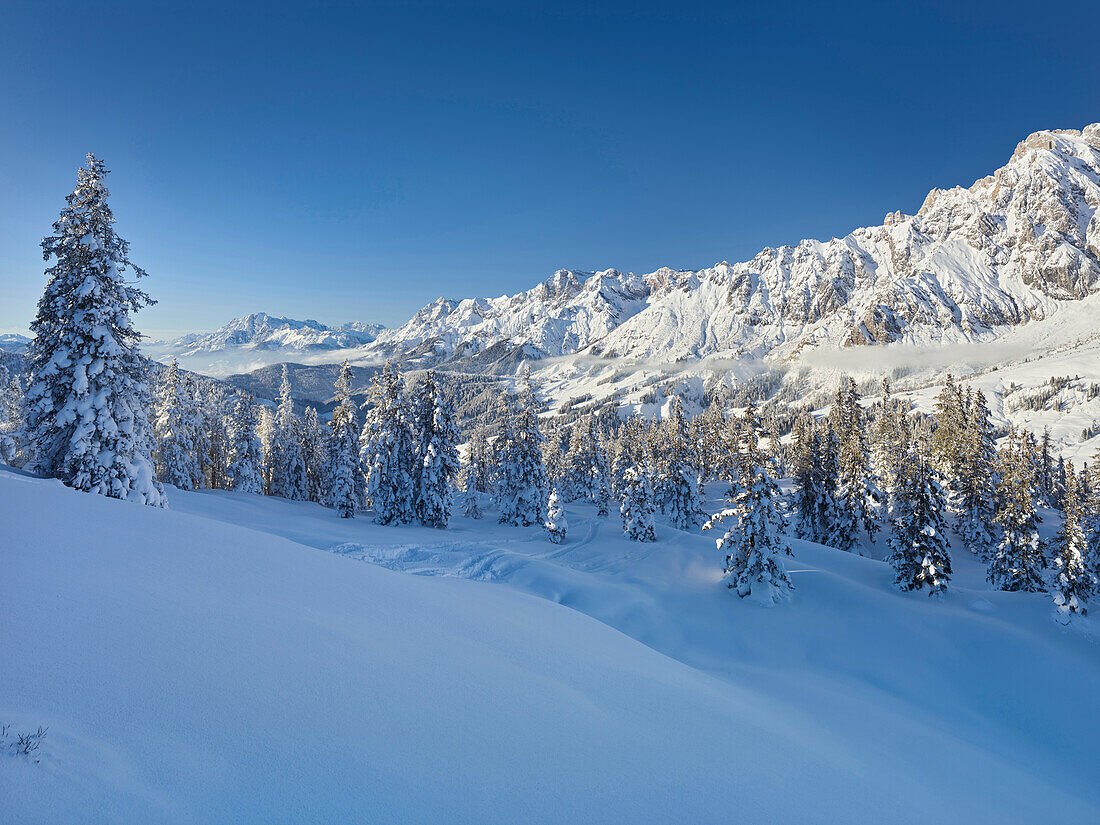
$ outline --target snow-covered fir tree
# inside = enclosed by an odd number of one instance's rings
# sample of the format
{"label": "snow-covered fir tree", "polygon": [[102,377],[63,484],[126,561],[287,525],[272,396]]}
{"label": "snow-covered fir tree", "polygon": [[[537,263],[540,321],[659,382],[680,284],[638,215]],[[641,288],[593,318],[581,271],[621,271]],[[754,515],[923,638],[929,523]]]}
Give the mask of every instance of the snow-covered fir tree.
{"label": "snow-covered fir tree", "polygon": [[918,590],[926,587],[933,596],[947,589],[952,570],[945,528],[945,494],[928,457],[927,448],[919,443],[910,453],[900,467],[896,491],[888,560],[895,571],[895,582],[901,590]]}
{"label": "snow-covered fir tree", "polygon": [[863,415],[854,379],[846,376],[837,392],[829,416],[830,427],[835,435],[836,453],[836,476],[833,494],[836,517],[831,529],[828,544],[850,552],[856,545],[856,534],[861,527],[872,540],[878,529],[876,509],[880,499],[877,481],[871,470],[863,433]]}
{"label": "snow-covered fir tree", "polygon": [[413,431],[412,414],[404,382],[397,367],[387,362],[382,372],[375,376],[370,389],[370,397],[373,407],[369,410],[360,441],[360,464],[367,481],[367,494],[373,506],[376,522],[380,524],[404,524],[415,520],[416,484],[419,458]]}
{"label": "snow-covered fir tree", "polygon": [[34,336],[27,353],[30,377],[25,400],[25,429],[31,455],[29,469],[55,478],[76,489],[157,506],[167,504],[154,472],[151,431],[146,414],[150,400],[146,363],[137,350],[141,334],[132,327],[131,314],[155,302],[125,278],[128,270],[138,279],[147,273],[129,260],[128,244],[116,234],[105,181],[107,170],[102,161],[91,154],[78,174],[78,183],[53,227],[54,234],[42,240],[43,258],[54,263],[46,270],[47,284],[31,328]]}
{"label": "snow-covered fir tree", "polygon": [[306,500],[309,485],[305,459],[301,451],[300,422],[293,410],[293,401],[288,370],[284,363],[282,374],[279,403],[275,418],[270,460],[269,494],[293,500]]}
{"label": "snow-covered fir tree", "polygon": [[327,474],[328,501],[342,518],[351,518],[362,501],[362,476],[359,470],[359,426],[357,408],[352,398],[353,373],[347,360],[344,360],[335,386],[335,406],[329,426]]}
{"label": "snow-covered fir tree", "polygon": [[973,393],[968,389],[964,400],[965,418],[965,445],[963,451],[957,508],[956,530],[967,549],[982,559],[988,559],[996,541],[997,529],[993,522],[996,493],[996,450],[988,405],[982,392]]}
{"label": "snow-covered fir tree", "polygon": [[449,523],[453,502],[453,486],[459,470],[459,461],[457,447],[458,436],[451,406],[434,376],[430,371],[418,386],[415,402],[415,438],[418,462],[415,470],[416,514],[422,524],[444,529]]}
{"label": "snow-covered fir tree", "polygon": [[194,489],[202,477],[200,463],[198,406],[194,397],[180,374],[177,361],[174,359],[164,372],[155,394],[154,423],[155,450],[153,456],[158,480],[185,490]]}
{"label": "snow-covered fir tree", "polygon": [[1078,494],[1076,480],[1070,464],[1063,500],[1063,522],[1053,542],[1048,583],[1048,587],[1059,615],[1066,621],[1074,614],[1083,615],[1087,612],[1088,602],[1098,584],[1085,564],[1087,548],[1082,521],[1082,504]]}
{"label": "snow-covered fir tree", "polygon": [[231,489],[244,493],[263,494],[264,488],[262,461],[262,446],[257,431],[259,424],[256,404],[251,398],[246,396],[237,401],[231,414],[227,429],[229,444],[229,457],[227,471],[228,482]]}
{"label": "snow-covered fir tree", "polygon": [[597,516],[602,518],[608,516],[610,511],[611,491],[609,485],[609,473],[600,472],[595,481],[596,489],[595,500]]}
{"label": "snow-covered fir tree", "polygon": [[768,468],[769,459],[760,446],[761,429],[756,418],[754,406],[750,405],[746,410],[740,425],[741,443],[737,458],[739,480],[727,502],[730,506],[715,514],[703,526],[704,531],[731,522],[722,538],[716,541],[717,549],[725,555],[724,572],[729,580],[727,585],[741,597],[752,596],[763,601],[780,601],[788,596],[793,588],[779,555],[790,554],[790,549],[782,536],[784,518],[778,506],[778,487]]}
{"label": "snow-covered fir tree", "polygon": [[965,468],[965,456],[967,448],[967,425],[962,393],[952,375],[948,374],[944,386],[936,399],[933,418],[935,427],[930,440],[930,453],[933,466],[942,481],[947,507],[952,513],[959,514]]}
{"label": "snow-covered fir tree", "polygon": [[648,472],[644,465],[627,468],[624,472],[620,511],[624,533],[632,540],[642,542],[652,542],[656,541],[654,519],[656,508],[653,491]]}
{"label": "snow-covered fir tree", "polygon": [[223,399],[212,390],[204,391],[199,387],[193,385],[190,390],[191,395],[195,398],[198,409],[197,419],[198,423],[197,444],[200,468],[204,485],[211,489],[230,489],[228,474],[229,450],[229,439],[227,427],[227,417],[224,413]]}
{"label": "snow-covered fir tree", "polygon": [[23,436],[23,386],[17,375],[9,375],[6,367],[0,363],[0,462],[12,466],[22,466],[24,457],[22,449]]}
{"label": "snow-covered fir tree", "polygon": [[901,402],[893,396],[888,379],[884,378],[882,382],[882,396],[875,408],[874,422],[871,428],[870,453],[872,470],[879,481],[879,488],[882,494],[884,508],[889,512],[900,466],[909,449],[909,436],[905,410]]}
{"label": "snow-covered fir tree", "polygon": [[818,424],[808,415],[802,415],[795,421],[790,457],[791,470],[794,481],[794,509],[798,516],[797,536],[818,543],[829,543],[838,534],[838,510],[835,498],[838,477],[836,440],[827,421]]}
{"label": "snow-covered fir tree", "polygon": [[258,408],[258,422],[256,431],[261,447],[261,474],[264,494],[271,494],[271,482],[275,466],[280,462],[281,458],[278,454],[277,417],[275,413],[269,406],[261,405]]}
{"label": "snow-covered fir tree", "polygon": [[1043,545],[1039,533],[1040,518],[1035,505],[1035,486],[1034,467],[1025,455],[1026,445],[1017,433],[1012,432],[1000,461],[1001,466],[996,491],[997,508],[993,518],[994,526],[1001,534],[990,558],[986,579],[999,590],[1037,592],[1045,589],[1043,580],[1045,565]]}
{"label": "snow-covered fir tree", "polygon": [[486,438],[484,427],[478,426],[473,431],[469,439],[467,447],[467,467],[466,474],[467,480],[472,480],[475,491],[483,493],[491,493],[491,449]]}
{"label": "snow-covered fir tree", "polygon": [[477,472],[468,464],[463,474],[463,488],[462,503],[464,516],[477,520],[483,517],[480,500],[480,493],[477,487]]}
{"label": "snow-covered fir tree", "polygon": [[301,453],[305,464],[307,485],[304,496],[311,502],[324,502],[328,500],[328,480],[327,476],[328,460],[328,441],[325,427],[321,424],[318,412],[314,407],[308,406],[301,420],[299,432]]}
{"label": "snow-covered fir tree", "polygon": [[542,436],[538,419],[538,405],[528,374],[516,403],[515,411],[503,436],[505,440],[502,448],[499,481],[497,490],[500,511],[499,522],[516,526],[529,526],[545,522],[545,498],[547,490],[547,479],[542,459]]}
{"label": "snow-covered fir tree", "polygon": [[565,540],[568,530],[568,526],[565,514],[557,489],[551,491],[547,506],[547,516],[544,527],[548,539],[555,544],[560,544]]}
{"label": "snow-covered fir tree", "polygon": [[594,501],[596,493],[596,479],[600,471],[600,448],[598,431],[595,416],[591,415],[575,423],[571,433],[569,449],[565,459],[564,498],[568,500],[580,500]]}
{"label": "snow-covered fir tree", "polygon": [[661,499],[671,525],[679,529],[686,530],[693,528],[704,520],[699,485],[699,474],[692,459],[693,453],[689,430],[679,398],[675,398],[670,406],[669,415],[663,423],[665,457],[660,475]]}

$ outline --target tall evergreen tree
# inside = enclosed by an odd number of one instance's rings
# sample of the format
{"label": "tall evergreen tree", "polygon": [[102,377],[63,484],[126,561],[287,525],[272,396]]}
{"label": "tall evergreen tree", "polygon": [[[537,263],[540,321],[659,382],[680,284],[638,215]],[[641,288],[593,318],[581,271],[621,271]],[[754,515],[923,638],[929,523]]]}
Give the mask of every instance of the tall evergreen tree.
{"label": "tall evergreen tree", "polygon": [[1087,550],[1082,521],[1082,504],[1079,498],[1075,477],[1070,464],[1064,498],[1063,521],[1054,542],[1048,586],[1059,615],[1067,621],[1072,614],[1084,615],[1087,611],[1087,602],[1098,584],[1084,563]]}
{"label": "tall evergreen tree", "polygon": [[229,450],[229,459],[227,474],[230,488],[239,492],[254,494],[264,494],[264,485],[262,463],[262,446],[257,433],[258,424],[257,407],[251,398],[245,397],[237,401],[233,409],[228,426]]}
{"label": "tall evergreen tree", "polygon": [[1000,539],[990,558],[987,580],[999,590],[1036,592],[1044,589],[1043,574],[1045,566],[1043,547],[1039,534],[1040,517],[1035,507],[1035,482],[1033,466],[1024,455],[1025,445],[1013,431],[1006,447],[996,491],[997,510],[993,518],[994,525],[1000,532]]}
{"label": "tall evergreen tree", "polygon": [[305,466],[307,483],[306,498],[314,502],[324,502],[328,500],[328,440],[325,427],[321,424],[317,409],[310,406],[305,409],[300,428],[300,446]]}
{"label": "tall evergreen tree", "polygon": [[778,488],[768,468],[768,458],[760,446],[760,427],[752,405],[746,409],[740,426],[741,446],[737,456],[739,479],[734,496],[726,500],[730,506],[710,518],[702,529],[708,530],[731,519],[733,523],[716,543],[718,550],[725,554],[724,572],[729,579],[728,586],[741,597],[753,596],[763,600],[778,601],[787,597],[793,587],[778,555],[791,552],[782,535],[784,519],[777,505]]}
{"label": "tall evergreen tree", "polygon": [[477,474],[472,464],[467,466],[463,474],[463,509],[464,515],[475,520],[483,517],[480,501],[480,495],[477,485]]}
{"label": "tall evergreen tree", "polygon": [[871,432],[871,446],[870,453],[872,470],[878,479],[884,505],[888,511],[891,506],[902,461],[909,451],[909,438],[905,411],[901,403],[893,396],[888,380],[884,378],[882,384],[882,399],[876,407],[876,413]]}
{"label": "tall evergreen tree", "polygon": [[300,421],[293,411],[293,400],[287,366],[283,364],[279,404],[276,413],[270,463],[269,494],[293,500],[306,500],[309,484],[305,459],[301,451]]}
{"label": "tall evergreen tree", "polygon": [[956,530],[966,547],[979,558],[988,559],[995,543],[997,530],[993,520],[997,486],[996,453],[989,409],[984,395],[980,390],[974,395],[968,389],[965,407],[965,442],[962,457]]}
{"label": "tall evergreen tree", "polygon": [[878,529],[876,507],[880,498],[877,481],[871,470],[863,433],[863,415],[854,379],[847,377],[842,381],[829,416],[830,427],[835,434],[837,456],[836,461],[837,472],[833,497],[836,504],[836,519],[827,543],[848,552],[855,547],[857,531],[862,528],[872,540]]}
{"label": "tall evergreen tree", "polygon": [[699,496],[699,475],[692,457],[693,453],[688,425],[679,398],[674,398],[670,408],[669,415],[663,423],[665,458],[660,475],[660,497],[671,524],[679,529],[691,529],[703,521],[702,503]]}
{"label": "tall evergreen tree", "polygon": [[930,440],[932,466],[942,480],[947,506],[951,513],[959,514],[967,444],[967,425],[962,392],[950,373],[935,403],[934,414],[935,427]]}
{"label": "tall evergreen tree", "polygon": [[944,521],[945,495],[922,445],[918,445],[909,455],[900,470],[888,560],[895,570],[895,582],[903,590],[915,590],[927,588],[933,596],[946,590],[952,572]]}
{"label": "tall evergreen tree", "polygon": [[403,379],[398,369],[387,362],[383,370],[373,380],[370,393],[373,408],[369,410],[360,441],[360,462],[367,480],[367,493],[371,500],[377,522],[381,524],[401,524],[411,522],[415,517],[416,486],[418,457],[411,419],[412,415]]}
{"label": "tall evergreen tree", "polygon": [[457,446],[458,437],[451,408],[433,374],[429,372],[418,388],[416,425],[417,429],[416,515],[423,525],[444,528],[448,525],[453,501],[452,489],[459,470]]}
{"label": "tall evergreen tree", "polygon": [[632,540],[642,542],[652,542],[656,541],[654,519],[656,508],[653,491],[648,472],[644,464],[624,469],[622,500],[620,511],[624,533]]}
{"label": "tall evergreen tree", "polygon": [[352,397],[353,372],[345,359],[334,387],[336,403],[329,426],[329,455],[327,467],[328,499],[341,518],[352,518],[362,502],[362,477],[359,471],[359,451],[358,438],[359,426],[357,409]]}
{"label": "tall evergreen tree", "polygon": [[21,445],[23,438],[23,388],[18,376],[9,376],[7,368],[0,363],[0,462],[12,466],[21,466],[23,459]]}
{"label": "tall evergreen tree", "polygon": [[197,440],[199,425],[195,400],[180,374],[177,361],[173,359],[169,367],[165,370],[156,392],[154,412],[154,425],[155,449],[153,455],[157,479],[185,491],[197,487],[196,480],[201,477],[199,446]]}
{"label": "tall evergreen tree", "polygon": [[544,526],[548,539],[553,543],[560,544],[565,540],[568,530],[568,526],[564,510],[557,490],[553,489],[550,494],[547,507],[547,517]]}
{"label": "tall evergreen tree", "polygon": [[153,302],[145,293],[125,280],[127,269],[139,278],[147,274],[129,260],[128,244],[116,234],[105,181],[108,172],[101,160],[89,154],[86,167],[79,169],[77,188],[70,194],[51,235],[42,241],[44,260],[55,262],[46,270],[47,284],[31,326],[34,336],[28,350],[30,380],[25,399],[25,420],[31,455],[30,468],[76,489],[162,507],[167,501],[154,476],[151,430],[145,412],[149,405],[146,363],[138,352],[140,333],[132,327],[130,315]]}
{"label": "tall evergreen tree", "polygon": [[506,440],[503,449],[502,470],[498,494],[500,502],[499,523],[521,526],[543,524],[545,520],[545,500],[548,484],[541,453],[542,437],[539,425],[537,400],[528,374],[517,402],[515,415],[505,436]]}

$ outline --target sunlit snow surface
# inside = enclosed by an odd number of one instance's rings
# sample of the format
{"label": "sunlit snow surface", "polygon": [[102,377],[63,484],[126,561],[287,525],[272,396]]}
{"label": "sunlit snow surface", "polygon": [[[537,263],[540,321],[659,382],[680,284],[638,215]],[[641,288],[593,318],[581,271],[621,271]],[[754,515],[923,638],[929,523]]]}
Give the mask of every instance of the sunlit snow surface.
{"label": "sunlit snow surface", "polygon": [[373,526],[366,517],[347,521],[316,505],[217,492],[171,493],[168,512],[107,500],[0,469],[0,720],[22,730],[49,727],[37,759],[0,753],[1,809],[21,823],[327,822],[412,823],[620,822],[1011,823],[1100,821],[1100,646],[1095,617],[1059,626],[1047,595],[990,592],[979,563],[955,549],[956,576],[945,599],[896,592],[887,565],[798,541],[788,565],[797,589],[791,602],[769,609],[740,601],[723,587],[712,538],[659,525],[656,545],[623,541],[615,519],[597,519],[588,505],[566,505],[571,532],[562,546],[549,543],[540,532],[457,518],[449,531]]}

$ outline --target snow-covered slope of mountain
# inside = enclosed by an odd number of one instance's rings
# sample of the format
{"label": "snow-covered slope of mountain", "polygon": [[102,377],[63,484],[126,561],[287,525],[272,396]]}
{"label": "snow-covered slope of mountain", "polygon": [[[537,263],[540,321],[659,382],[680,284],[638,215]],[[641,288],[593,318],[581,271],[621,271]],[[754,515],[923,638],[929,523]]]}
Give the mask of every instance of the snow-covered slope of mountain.
{"label": "snow-covered slope of mountain", "polygon": [[325,355],[335,351],[364,346],[372,342],[384,328],[383,325],[352,322],[331,328],[314,320],[301,321],[256,312],[245,317],[234,319],[214,332],[190,334],[170,342],[155,342],[144,347],[147,354],[158,360],[178,359],[185,367],[209,374],[220,375],[254,369],[271,364],[299,359],[303,354],[326,361],[333,360]]}
{"label": "snow-covered slope of mountain", "polygon": [[764,250],[749,262],[719,265],[695,274],[699,286],[691,290],[664,295],[591,348],[606,355],[672,360],[721,354],[786,355],[808,346],[989,340],[1006,327],[1049,316],[1063,302],[1082,299],[1100,287],[1100,123],[1083,129],[1034,133],[1019,145],[1007,165],[966,189],[932,190],[916,215],[889,214],[881,226],[858,229],[843,238]]}
{"label": "snow-covered slope of mountain", "polygon": [[[237,493],[169,491],[171,510],[158,510],[86,494],[0,468],[0,729],[0,799],[17,823],[449,823],[977,823],[1096,822],[1100,816],[1097,620],[1091,614],[1065,627],[1053,621],[1049,594],[990,591],[980,561],[957,552],[950,590],[940,599],[897,591],[887,563],[796,540],[788,564],[796,589],[792,601],[772,610],[729,594],[711,537],[658,524],[656,545],[638,545],[588,504],[568,504],[569,540],[551,545],[539,529],[522,530],[456,516],[449,529],[378,526],[368,518],[340,519],[321,505]],[[41,726],[47,731],[34,755],[20,755],[9,743]]]}
{"label": "snow-covered slope of mountain", "polygon": [[539,358],[564,355],[585,348],[643,310],[655,298],[691,284],[690,274],[664,269],[648,275],[623,274],[615,270],[594,273],[560,270],[529,291],[492,299],[475,298],[458,301],[441,298],[425,307],[401,327],[380,333],[370,350],[375,354],[391,356],[421,356],[431,359],[468,358],[489,354],[487,364],[494,351],[522,349],[528,357]]}
{"label": "snow-covered slope of mountain", "polygon": [[694,271],[659,270],[649,275],[560,271],[530,291],[494,299],[436,300],[401,327],[380,334],[363,355],[448,360],[492,351],[492,361],[513,350],[528,358],[555,357],[586,350],[593,355],[672,360],[722,355],[783,357],[808,346],[988,340],[1005,328],[1048,316],[1063,302],[1079,300],[1097,290],[1100,276],[1100,122],[1084,129],[1037,132],[1020,143],[1006,165],[966,189],[932,190],[916,215],[888,214],[881,226],[857,229],[845,237],[766,249],[749,261]]}

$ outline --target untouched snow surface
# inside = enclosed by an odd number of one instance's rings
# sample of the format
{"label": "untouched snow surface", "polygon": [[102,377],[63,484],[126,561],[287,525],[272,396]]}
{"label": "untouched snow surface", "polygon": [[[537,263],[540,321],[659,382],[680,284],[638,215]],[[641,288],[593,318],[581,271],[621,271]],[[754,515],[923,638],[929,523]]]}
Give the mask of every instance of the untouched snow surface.
{"label": "untouched snow surface", "polygon": [[344,522],[317,505],[223,493],[171,493],[172,510],[161,511],[87,495],[0,469],[0,721],[19,731],[49,728],[34,758],[0,752],[1,809],[21,823],[326,822],[478,823],[653,822],[1023,823],[1100,821],[1100,654],[1094,617],[1064,628],[1052,621],[1049,596],[987,591],[979,564],[956,550],[955,588],[941,601],[895,591],[884,563],[797,541],[788,566],[797,589],[791,602],[771,610],[740,601],[723,587],[712,538],[659,526],[656,545],[623,541],[615,519],[597,519],[586,505],[567,505],[571,531],[564,545],[551,545],[540,532],[457,518],[449,531],[377,527],[364,518]]}

